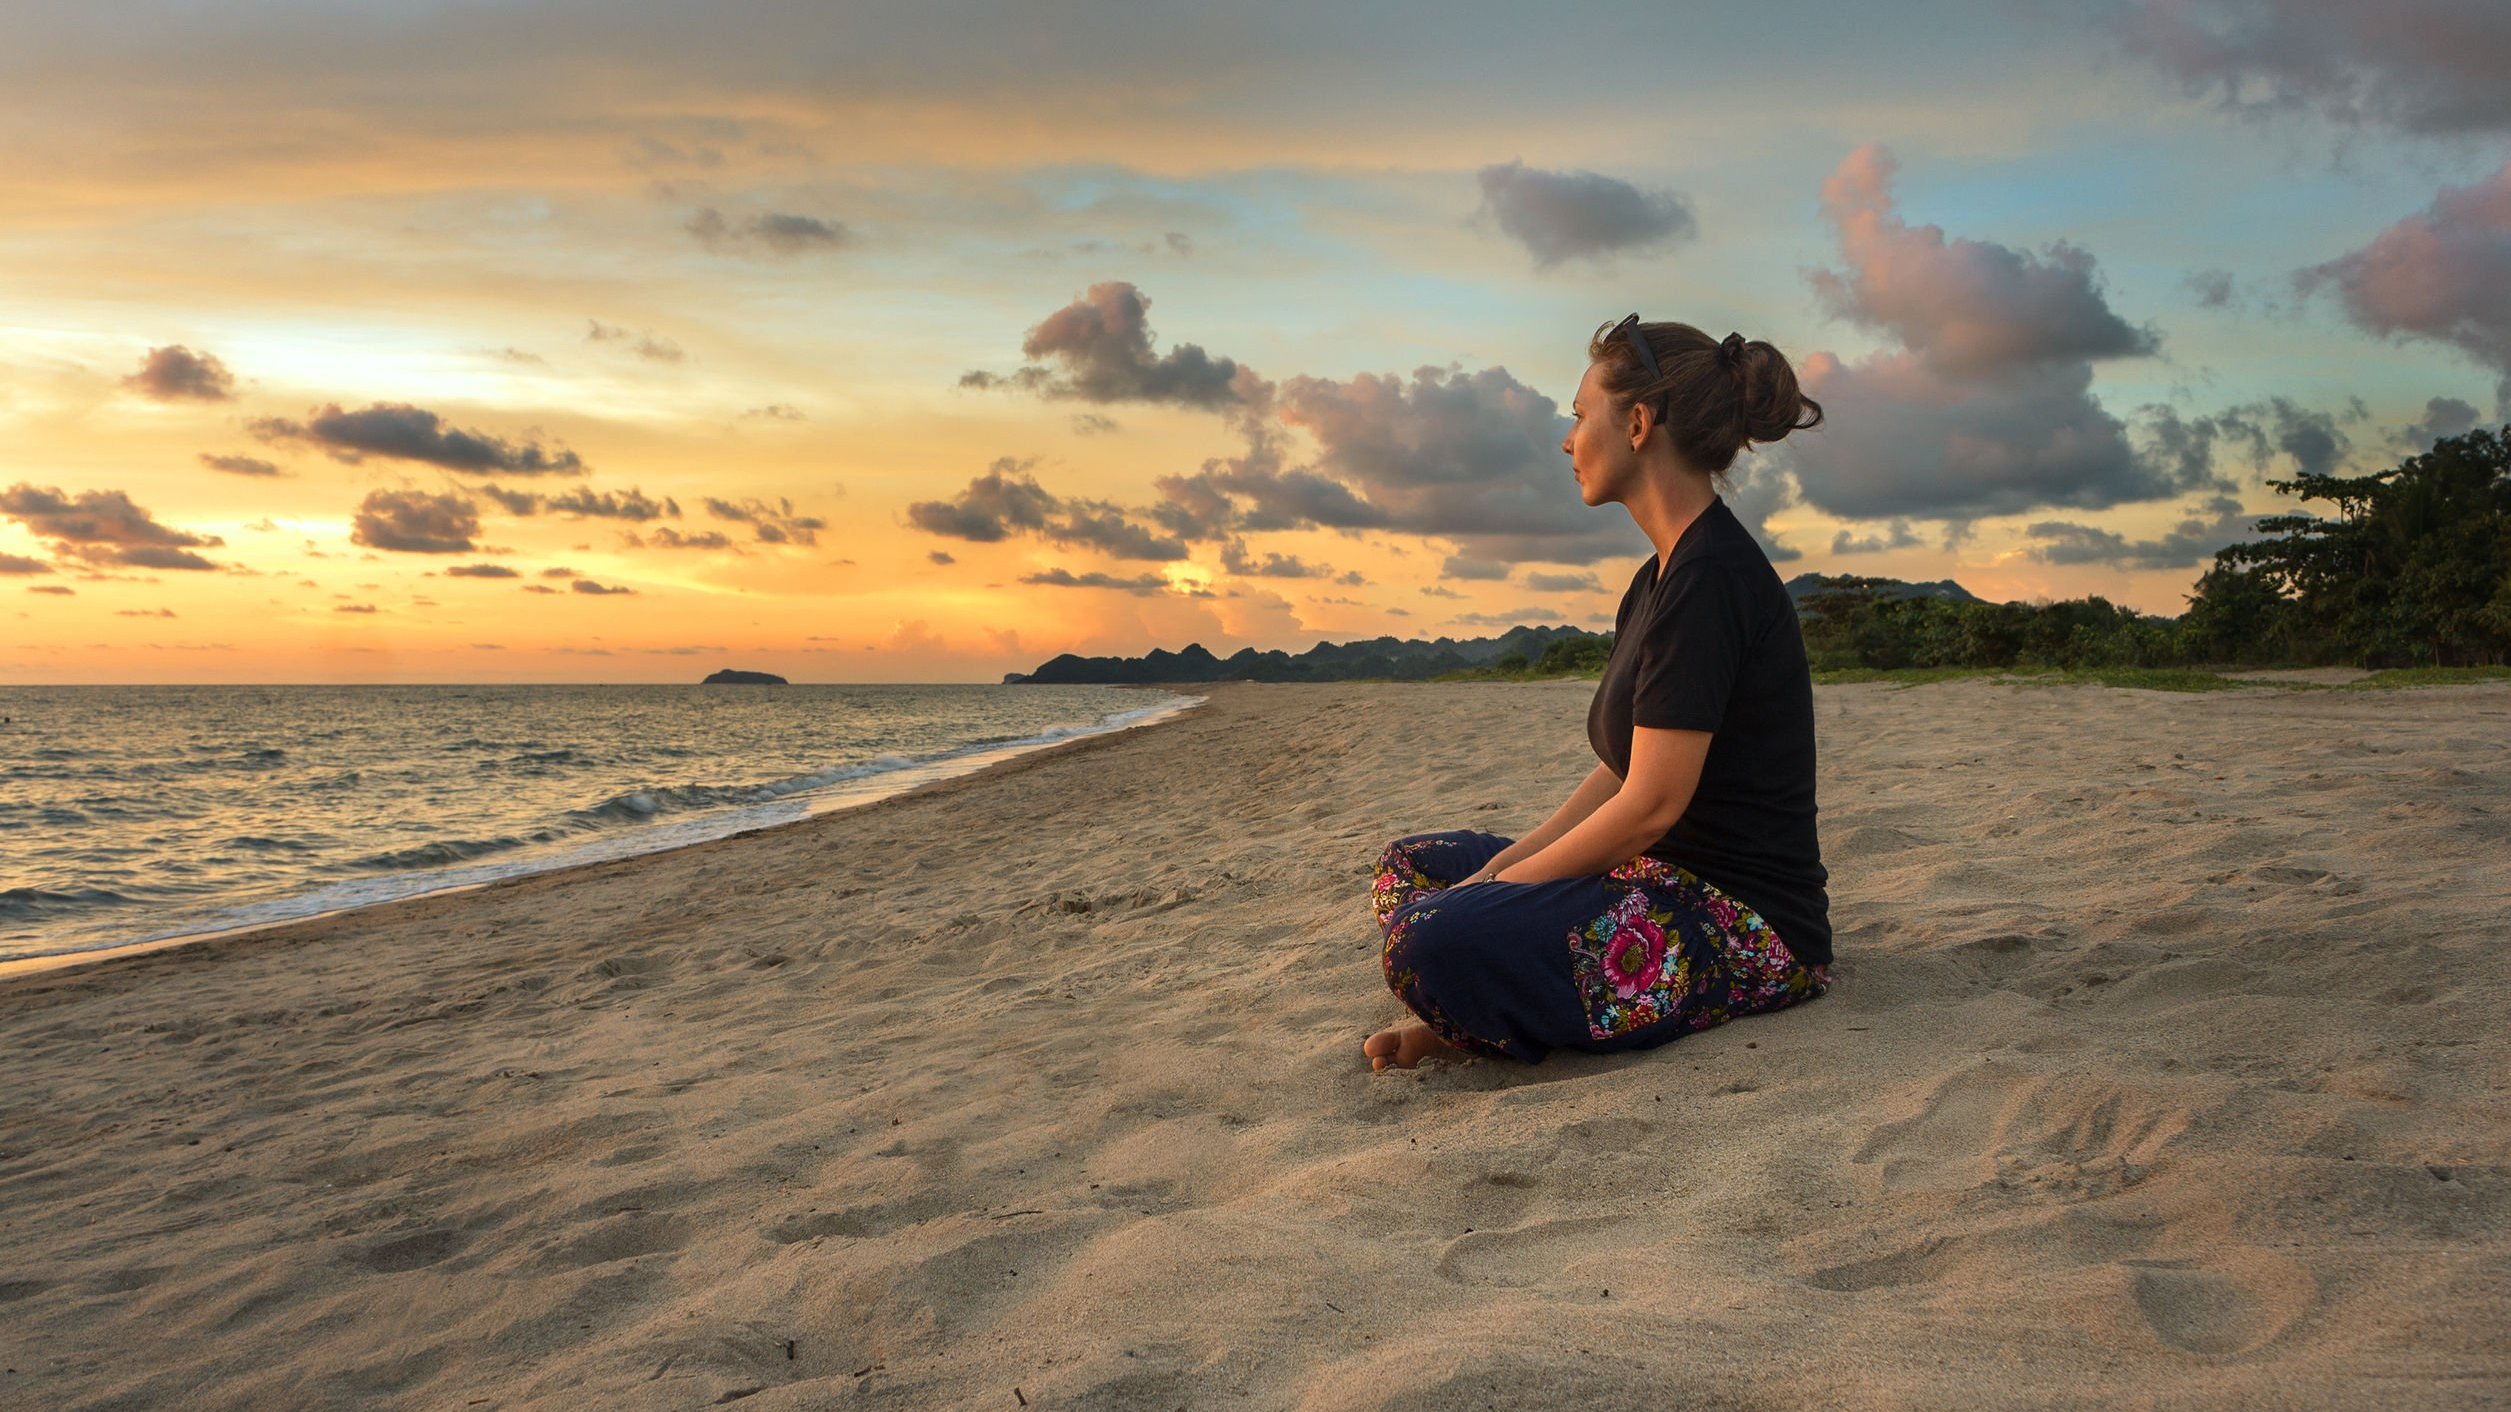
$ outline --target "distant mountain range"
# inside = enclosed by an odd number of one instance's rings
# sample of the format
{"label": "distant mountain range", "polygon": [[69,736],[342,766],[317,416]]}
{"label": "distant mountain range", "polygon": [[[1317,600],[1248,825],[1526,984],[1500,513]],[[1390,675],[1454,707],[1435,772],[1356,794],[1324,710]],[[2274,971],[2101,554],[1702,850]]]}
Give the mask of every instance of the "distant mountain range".
{"label": "distant mountain range", "polygon": [[[1555,639],[1590,635],[1580,627],[1558,626],[1517,626],[1495,637],[1463,640],[1447,637],[1427,640],[1380,637],[1341,643],[1322,642],[1300,654],[1243,648],[1227,657],[1217,657],[1197,642],[1175,653],[1161,648],[1139,657],[1089,657],[1061,654],[1027,673],[1006,673],[1005,684],[1130,684],[1238,681],[1329,681],[1368,678],[1422,680],[1451,671],[1490,665],[1513,651],[1534,662]],[[1804,573],[1784,584],[1802,614],[1806,597],[1832,587],[1859,584],[1891,597],[1939,597],[1961,602],[1984,602],[1949,579],[1925,583]]]}

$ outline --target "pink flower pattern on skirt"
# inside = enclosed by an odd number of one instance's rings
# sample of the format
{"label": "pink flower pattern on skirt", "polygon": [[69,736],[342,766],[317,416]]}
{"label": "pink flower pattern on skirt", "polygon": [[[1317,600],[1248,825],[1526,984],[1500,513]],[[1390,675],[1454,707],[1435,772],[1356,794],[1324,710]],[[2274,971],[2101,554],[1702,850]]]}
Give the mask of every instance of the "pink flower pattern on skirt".
{"label": "pink flower pattern on skirt", "polygon": [[[1643,855],[1615,868],[1606,879],[1627,889],[1610,911],[1568,934],[1572,966],[1592,1039],[1603,1040],[1661,1021],[1690,1007],[1686,1032],[1719,1023],[1735,1014],[1758,1012],[1821,993],[1828,985],[1828,966],[1803,967],[1761,915],[1681,866]],[[1655,937],[1643,968],[1630,963],[1634,938]],[[1687,927],[1704,934],[1705,947],[1683,946],[1680,933]],[[1717,974],[1693,962],[1695,951],[1712,959]]]}

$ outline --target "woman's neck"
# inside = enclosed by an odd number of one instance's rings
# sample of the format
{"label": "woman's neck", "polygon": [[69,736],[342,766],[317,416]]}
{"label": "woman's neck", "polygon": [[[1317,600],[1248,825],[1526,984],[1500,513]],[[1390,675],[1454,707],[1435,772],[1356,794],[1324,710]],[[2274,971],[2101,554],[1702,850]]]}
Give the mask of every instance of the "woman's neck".
{"label": "woman's neck", "polygon": [[1683,533],[1718,497],[1707,476],[1663,465],[1650,468],[1632,494],[1623,503],[1635,522],[1656,549],[1659,575],[1663,573],[1674,547]]}

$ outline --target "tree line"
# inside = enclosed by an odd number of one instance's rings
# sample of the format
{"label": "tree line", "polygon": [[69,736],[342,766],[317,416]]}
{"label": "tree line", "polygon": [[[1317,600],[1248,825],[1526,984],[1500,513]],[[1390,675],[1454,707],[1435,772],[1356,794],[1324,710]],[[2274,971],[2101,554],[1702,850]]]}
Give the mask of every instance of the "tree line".
{"label": "tree line", "polygon": [[[2445,438],[2397,466],[2356,478],[2309,472],[2267,484],[2303,503],[2326,502],[2336,514],[2292,513],[2259,518],[2254,539],[2219,549],[2177,617],[2141,613],[2098,596],[2043,604],[1966,602],[1900,595],[1892,581],[1838,575],[1797,605],[1809,662],[1815,668],[2063,668],[2255,665],[2392,667],[2501,665],[2511,662],[2511,427]],[[1491,664],[1500,674],[1548,675],[1599,670],[1611,649],[1611,633],[1565,636],[1544,645],[1538,659],[1515,653]]]}

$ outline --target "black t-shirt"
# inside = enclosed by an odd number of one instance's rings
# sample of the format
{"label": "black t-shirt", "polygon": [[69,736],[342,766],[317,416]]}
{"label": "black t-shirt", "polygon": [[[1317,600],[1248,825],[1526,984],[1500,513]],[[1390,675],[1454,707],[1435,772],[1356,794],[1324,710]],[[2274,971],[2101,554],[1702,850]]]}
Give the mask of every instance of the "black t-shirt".
{"label": "black t-shirt", "polygon": [[1832,960],[1827,892],[1816,827],[1815,731],[1810,674],[1793,604],[1768,558],[1721,497],[1714,499],[1681,534],[1661,577],[1653,553],[1640,565],[1618,610],[1615,643],[1587,718],[1591,746],[1616,776],[1627,778],[1633,726],[1712,732],[1700,779],[1683,816],[1646,854],[1681,865],[1761,914],[1801,962],[1814,965]]}

